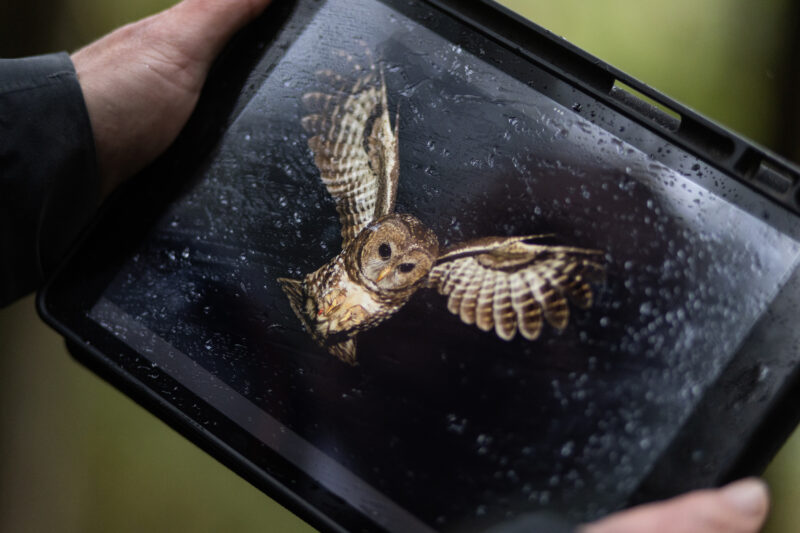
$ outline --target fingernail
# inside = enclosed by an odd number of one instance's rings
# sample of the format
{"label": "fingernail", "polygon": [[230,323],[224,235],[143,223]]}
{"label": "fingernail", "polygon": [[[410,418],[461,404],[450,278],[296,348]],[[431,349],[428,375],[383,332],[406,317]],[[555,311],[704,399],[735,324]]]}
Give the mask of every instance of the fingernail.
{"label": "fingernail", "polygon": [[767,511],[768,505],[768,492],[766,484],[758,478],[750,478],[732,483],[722,488],[720,494],[728,503],[742,513],[749,515],[762,515]]}

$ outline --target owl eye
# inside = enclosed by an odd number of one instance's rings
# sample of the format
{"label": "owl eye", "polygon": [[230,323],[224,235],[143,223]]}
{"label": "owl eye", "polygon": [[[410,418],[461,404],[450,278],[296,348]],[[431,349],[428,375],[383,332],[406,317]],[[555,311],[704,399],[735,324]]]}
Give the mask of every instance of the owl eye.
{"label": "owl eye", "polygon": [[403,273],[407,273],[411,272],[414,268],[416,264],[410,263],[403,263],[398,266],[399,271]]}
{"label": "owl eye", "polygon": [[386,243],[382,243],[379,247],[378,252],[381,258],[385,260],[389,259],[391,256],[391,247]]}

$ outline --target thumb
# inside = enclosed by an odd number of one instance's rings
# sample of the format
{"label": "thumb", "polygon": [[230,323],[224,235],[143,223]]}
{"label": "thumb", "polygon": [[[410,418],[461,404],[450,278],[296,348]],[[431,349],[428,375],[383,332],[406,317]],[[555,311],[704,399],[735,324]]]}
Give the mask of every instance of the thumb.
{"label": "thumb", "polygon": [[696,491],[667,501],[640,506],[627,511],[620,512],[582,528],[580,533],[756,533],[764,523],[768,510],[768,492],[765,484],[758,479],[750,478],[729,485],[721,489]]}
{"label": "thumb", "polygon": [[108,193],[122,181],[143,167],[172,143],[192,112],[211,63],[232,35],[266,8],[271,0],[185,0],[165,11],[119,29],[75,53],[72,57],[84,95],[94,134],[103,195]]}

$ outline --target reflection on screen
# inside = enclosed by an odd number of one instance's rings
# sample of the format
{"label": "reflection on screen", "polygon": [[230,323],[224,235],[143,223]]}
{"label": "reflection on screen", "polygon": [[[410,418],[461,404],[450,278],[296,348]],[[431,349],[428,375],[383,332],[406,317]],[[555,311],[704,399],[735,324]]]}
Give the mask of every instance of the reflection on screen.
{"label": "reflection on screen", "polygon": [[[489,56],[510,63],[515,59],[489,42],[462,48],[376,0],[328,0],[227,133],[202,175],[172,207],[91,312],[92,317],[150,360],[334,492],[390,530],[469,531],[528,510],[549,509],[585,519],[623,504],[670,442],[706,388],[712,384],[798,262],[798,243],[725,199],[714,188],[715,172],[687,158],[686,175],[669,167],[481,59]],[[318,347],[303,329],[276,280],[281,277],[302,278],[341,251],[340,225],[333,201],[322,184],[301,123],[303,94],[319,90],[318,69],[342,67],[339,49],[364,59],[369,49],[384,70],[390,109],[397,110],[400,164],[396,211],[413,214],[436,233],[442,246],[490,235],[554,234],[555,243],[604,250],[608,271],[590,310],[573,308],[565,331],[546,328],[536,342],[517,337],[510,342],[461,323],[436,291],[419,291],[392,319],[358,336],[358,367],[346,366]],[[453,23],[441,20],[437,29],[445,34]],[[636,127],[621,119],[616,128]]]}

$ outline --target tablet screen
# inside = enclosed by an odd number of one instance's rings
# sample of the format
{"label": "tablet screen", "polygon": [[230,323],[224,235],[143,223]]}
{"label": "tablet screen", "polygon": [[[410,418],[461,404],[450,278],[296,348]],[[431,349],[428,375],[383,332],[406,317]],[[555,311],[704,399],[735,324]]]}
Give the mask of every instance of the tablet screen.
{"label": "tablet screen", "polygon": [[[763,219],[744,188],[620,115],[612,121],[596,118],[603,110],[578,91],[423,4],[369,0],[327,0],[291,46],[229,128],[203,168],[127,262],[91,310],[89,317],[335,494],[390,531],[468,531],[543,507],[581,519],[606,512],[626,502],[798,264],[800,243]],[[561,332],[546,323],[536,341],[516,335],[510,342],[466,324],[447,310],[447,297],[422,287],[390,318],[358,335],[357,366],[342,363],[314,341],[294,312],[277,278],[301,279],[330,261],[342,250],[341,225],[333,199],[322,182],[304,125],[304,94],[330,91],[317,73],[325,68],[345,76],[353,60],[382,73],[399,147],[399,174],[395,212],[412,214],[437,235],[441,248],[488,236],[550,235],[547,242],[600,251],[606,278],[592,285],[593,303],[587,310],[570,304],[568,325]],[[573,92],[575,104],[550,96]]]}

